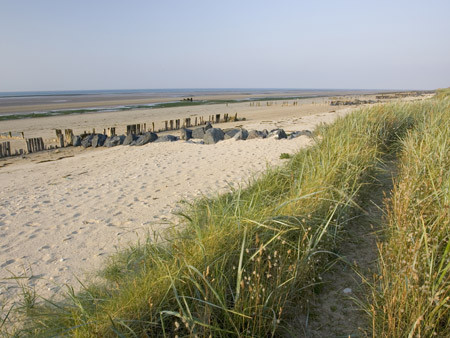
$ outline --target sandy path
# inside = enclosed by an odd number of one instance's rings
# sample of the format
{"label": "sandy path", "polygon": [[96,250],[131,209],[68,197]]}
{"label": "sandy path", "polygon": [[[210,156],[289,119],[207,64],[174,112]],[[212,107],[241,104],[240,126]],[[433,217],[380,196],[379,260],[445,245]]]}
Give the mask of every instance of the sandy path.
{"label": "sandy path", "polygon": [[[182,141],[150,144],[140,147],[117,147],[85,150],[73,157],[46,163],[18,162],[0,169],[0,297],[11,300],[17,295],[18,289],[15,281],[7,280],[12,274],[34,276],[29,282],[43,296],[48,297],[58,290],[63,283],[76,283],[75,276],[81,277],[84,272],[94,270],[100,266],[104,258],[129,242],[135,242],[149,231],[164,228],[163,219],[173,219],[172,212],[178,207],[177,202],[183,199],[190,200],[201,194],[215,194],[245,182],[254,174],[263,171],[268,164],[276,165],[282,162],[279,157],[282,152],[291,153],[309,144],[312,139],[302,136],[292,140],[261,139],[242,141],[226,140],[213,145],[202,145]],[[284,118],[273,122],[255,121],[245,124],[248,129],[282,127],[288,130],[313,129],[319,122],[330,122],[336,117],[337,113],[322,113],[309,116]]]}

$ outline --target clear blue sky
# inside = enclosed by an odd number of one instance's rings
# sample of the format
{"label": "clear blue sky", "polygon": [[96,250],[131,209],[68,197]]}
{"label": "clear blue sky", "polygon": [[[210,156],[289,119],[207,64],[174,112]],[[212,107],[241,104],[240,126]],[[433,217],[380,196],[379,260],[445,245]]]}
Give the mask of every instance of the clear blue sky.
{"label": "clear blue sky", "polygon": [[450,0],[333,1],[235,0],[220,1],[122,0],[0,0],[0,91],[95,89],[173,88],[349,88],[431,89],[450,86]]}

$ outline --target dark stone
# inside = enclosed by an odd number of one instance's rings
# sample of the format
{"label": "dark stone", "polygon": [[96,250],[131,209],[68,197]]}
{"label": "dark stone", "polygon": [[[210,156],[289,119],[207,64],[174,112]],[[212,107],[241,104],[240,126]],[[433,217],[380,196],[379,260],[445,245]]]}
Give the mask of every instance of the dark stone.
{"label": "dark stone", "polygon": [[180,131],[180,139],[182,140],[186,140],[186,141],[192,138],[192,130],[190,129],[182,128]]}
{"label": "dark stone", "polygon": [[81,142],[81,146],[84,146],[82,147],[87,148],[91,146],[92,144],[92,140],[94,135],[90,134],[92,135],[88,135],[83,138]]}
{"label": "dark stone", "polygon": [[74,135],[73,138],[73,146],[81,146],[81,137],[77,135]]}
{"label": "dark stone", "polygon": [[248,133],[247,139],[253,139],[260,138],[264,138],[264,136],[263,132],[256,130],[250,130]]}
{"label": "dark stone", "polygon": [[129,145],[134,142],[137,138],[137,136],[133,134],[128,134],[125,138],[123,142],[123,145]]}
{"label": "dark stone", "polygon": [[230,129],[226,131],[223,132],[225,133],[224,137],[225,141],[227,139],[233,138],[236,134],[240,132],[240,129],[236,128],[232,128],[234,129]]}
{"label": "dark stone", "polygon": [[158,137],[158,139],[154,141],[155,143],[160,142],[170,142],[177,141],[179,138],[175,136],[171,135],[163,135],[165,136]]}
{"label": "dark stone", "polygon": [[197,139],[203,139],[203,138],[205,134],[205,130],[202,126],[201,128],[197,128],[192,130],[192,138]]}
{"label": "dark stone", "polygon": [[281,139],[285,139],[288,137],[283,129],[275,129],[270,132],[269,137],[273,137],[278,140]]}
{"label": "dark stone", "polygon": [[213,128],[212,124],[208,121],[203,129],[204,129],[205,133],[206,131],[207,130]]}
{"label": "dark stone", "polygon": [[117,146],[121,144],[122,144],[125,139],[125,137],[124,135],[118,136],[117,135],[115,136],[109,137],[105,140],[104,145],[106,147],[112,147]]}
{"label": "dark stone", "polygon": [[267,129],[264,129],[262,132],[262,134],[263,138],[264,138],[268,137],[269,133]]}
{"label": "dark stone", "polygon": [[249,134],[247,130],[245,129],[241,129],[238,133],[234,135],[233,139],[236,140],[246,140]]}
{"label": "dark stone", "polygon": [[94,148],[103,146],[104,143],[106,139],[106,135],[102,134],[95,134],[92,139],[91,144]]}
{"label": "dark stone", "polygon": [[221,129],[217,128],[211,128],[206,131],[204,137],[204,143],[207,144],[214,144],[218,142],[219,141],[224,139],[224,133]]}
{"label": "dark stone", "polygon": [[129,145],[134,146],[141,146],[151,142],[153,142],[158,139],[158,135],[155,133],[151,132],[147,132],[142,135],[141,135],[134,141]]}

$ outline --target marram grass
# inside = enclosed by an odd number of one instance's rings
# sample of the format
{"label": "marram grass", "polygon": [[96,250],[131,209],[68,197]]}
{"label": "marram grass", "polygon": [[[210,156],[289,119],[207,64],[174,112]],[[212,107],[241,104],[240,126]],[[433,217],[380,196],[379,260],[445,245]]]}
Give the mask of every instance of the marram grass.
{"label": "marram grass", "polygon": [[104,281],[97,284],[85,285],[80,293],[69,288],[64,302],[36,304],[26,309],[22,327],[16,334],[36,336],[69,335],[84,337],[135,336],[273,336],[286,330],[285,319],[292,315],[290,309],[306,302],[308,295],[319,282],[317,277],[331,256],[348,221],[359,212],[358,202],[370,191],[373,173],[383,154],[397,149],[400,140],[422,115],[436,105],[432,102],[413,104],[384,105],[358,111],[329,125],[318,128],[315,134],[316,144],[297,153],[282,167],[269,169],[261,177],[250,182],[248,186],[217,197],[200,199],[187,207],[179,219],[183,226],[167,234],[168,240],[162,244],[148,242],[131,248],[112,257],[102,273]]}
{"label": "marram grass", "polygon": [[380,244],[380,278],[374,289],[374,295],[372,309],[374,337],[450,337],[450,148],[450,99],[442,96],[442,100],[424,110],[424,114],[412,131],[408,133],[401,143],[399,171],[391,197],[387,204],[387,242]]}

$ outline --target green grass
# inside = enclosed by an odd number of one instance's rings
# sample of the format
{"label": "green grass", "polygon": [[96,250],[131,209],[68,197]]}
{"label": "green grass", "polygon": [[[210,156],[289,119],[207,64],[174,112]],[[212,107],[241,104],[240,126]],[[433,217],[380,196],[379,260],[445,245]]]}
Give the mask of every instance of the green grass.
{"label": "green grass", "polygon": [[380,277],[374,289],[372,312],[375,337],[450,337],[450,144],[450,91],[446,89],[447,96],[439,95],[441,100],[424,110],[424,114],[413,130],[401,141],[399,172],[391,198],[387,205],[387,242],[380,244]]}
{"label": "green grass", "polygon": [[309,296],[320,283],[317,276],[332,257],[347,223],[359,213],[358,203],[370,192],[377,164],[386,153],[398,151],[400,141],[425,113],[438,109],[433,101],[418,103],[377,106],[370,109],[360,110],[327,126],[320,126],[316,132],[316,144],[293,155],[283,167],[268,169],[264,175],[254,180],[245,188],[212,198],[203,198],[186,207],[180,218],[181,227],[176,227],[166,234],[166,240],[159,244],[148,241],[111,257],[110,261],[102,272],[103,283],[84,285],[82,292],[75,292],[69,287],[65,301],[57,303],[33,304],[26,312],[21,330],[16,334],[36,336],[71,335],[84,337],[131,336],[271,336],[281,334],[287,330],[286,319],[296,314],[291,311],[307,301]]}

